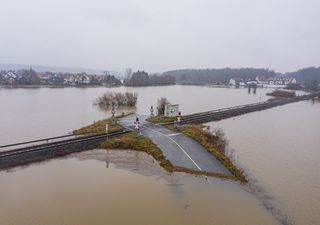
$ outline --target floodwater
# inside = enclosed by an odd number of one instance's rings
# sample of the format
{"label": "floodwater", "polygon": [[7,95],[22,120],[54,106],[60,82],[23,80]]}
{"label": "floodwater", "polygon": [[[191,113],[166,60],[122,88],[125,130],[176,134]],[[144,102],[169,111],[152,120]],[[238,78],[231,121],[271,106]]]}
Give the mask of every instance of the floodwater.
{"label": "floodwater", "polygon": [[[152,158],[143,152],[94,150],[75,154],[67,157],[33,165],[7,172],[0,172],[0,184],[1,188],[0,197],[0,224],[7,225],[104,225],[121,225],[125,224],[136,225],[158,225],[162,224],[179,225],[193,225],[197,224],[206,225],[218,225],[222,224],[235,225],[268,225],[277,224],[271,215],[254,196],[240,188],[238,183],[216,179],[212,179],[210,185],[204,178],[178,173],[169,176]],[[151,170],[153,175],[147,172]]]}
{"label": "floodwater", "polygon": [[[213,185],[198,177],[178,174],[168,176],[150,164],[147,169],[143,166],[147,160],[140,153],[115,155],[121,161],[110,161],[110,167],[106,169],[106,162],[99,157],[88,156],[88,153],[33,165],[8,172],[0,172],[0,224],[25,225],[52,224],[56,225],[89,224],[244,224],[274,224],[273,217],[285,223],[313,225],[320,224],[319,212],[320,206],[319,148],[320,120],[318,120],[320,109],[320,102],[306,101],[265,110],[210,124],[211,127],[222,127],[225,132],[238,163],[246,172],[252,180],[252,189],[256,190],[254,196],[235,182],[214,179]],[[136,111],[141,114],[149,114],[150,105],[155,105],[158,98],[166,96],[171,103],[179,103],[182,113],[186,114],[232,106],[264,101],[269,98],[264,94],[273,90],[267,89],[258,89],[256,94],[250,93],[245,89],[218,88],[198,86],[178,86],[131,88],[62,88],[10,89],[0,88],[0,145],[67,134],[74,129],[110,116],[109,112],[104,111],[93,105],[94,100],[103,93],[109,91],[133,91],[139,94]],[[152,171],[149,175],[142,171]]]}
{"label": "floodwater", "polygon": [[229,142],[229,148],[233,150],[238,163],[252,179],[253,186],[258,190],[258,196],[266,206],[270,208],[276,216],[285,220],[290,224],[316,225],[320,224],[320,124],[319,116],[320,114],[320,101],[305,101],[249,114],[217,122],[209,123],[210,126],[223,129]]}
{"label": "floodwater", "polygon": [[[156,105],[158,98],[165,97],[172,103],[179,103],[183,114],[209,110],[262,101],[268,98],[264,93],[272,91],[269,89],[259,89],[256,94],[248,94],[247,89],[216,88],[199,86],[177,86],[146,87],[138,88],[128,88],[124,87],[114,88],[101,87],[97,88],[32,88],[10,89],[0,88],[0,145],[25,141],[30,140],[63,135],[75,129],[85,125],[90,124],[96,120],[103,119],[111,116],[110,112],[106,112],[93,105],[96,98],[102,94],[109,91],[130,91],[137,92],[139,96],[136,111],[141,114],[150,114],[150,105]],[[122,111],[118,109],[118,114]]]}

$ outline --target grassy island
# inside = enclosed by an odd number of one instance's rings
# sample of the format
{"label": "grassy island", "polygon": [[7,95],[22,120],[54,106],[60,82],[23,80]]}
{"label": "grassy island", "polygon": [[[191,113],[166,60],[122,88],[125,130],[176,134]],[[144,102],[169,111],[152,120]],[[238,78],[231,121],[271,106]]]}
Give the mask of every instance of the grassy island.
{"label": "grassy island", "polygon": [[[167,159],[165,157],[160,149],[149,139],[143,136],[137,136],[132,132],[118,137],[103,141],[98,147],[104,149],[122,149],[129,150],[142,151],[147,153],[157,160],[164,169],[169,172],[183,172],[196,175],[200,175],[216,177],[220,178],[227,179],[237,180],[236,177],[228,175],[223,174],[197,170],[188,168],[175,166]],[[75,134],[100,133],[105,132],[106,123],[111,124],[111,119],[104,119],[96,122],[92,124],[81,128],[74,131]],[[119,131],[125,129],[119,124],[114,125],[109,125],[109,132],[114,132]]]}
{"label": "grassy island", "polygon": [[166,159],[162,152],[152,141],[142,136],[135,137],[137,136],[133,133],[129,133],[118,138],[114,138],[109,140],[104,141],[100,146],[101,148],[106,149],[125,149],[129,150],[142,151],[147,153],[151,155],[156,160],[157,160],[164,169],[169,172],[183,172],[196,175],[200,175],[216,177],[220,178],[236,180],[235,177],[223,174],[197,170],[183,167],[174,166],[170,161]]}
{"label": "grassy island", "polygon": [[168,125],[167,127],[172,130],[180,132],[192,138],[202,145],[210,153],[218,159],[231,173],[238,180],[242,182],[247,182],[244,172],[240,169],[232,162],[230,158],[226,153],[226,141],[223,132],[219,130],[216,131],[216,134],[213,133],[204,129],[206,126],[202,124],[189,124],[179,127],[175,127],[172,125]]}
{"label": "grassy island", "polygon": [[268,93],[265,95],[271,96],[277,98],[291,98],[296,97],[296,96],[295,92],[290,91],[278,90],[274,90],[273,92],[269,93]]}
{"label": "grassy island", "polygon": [[111,119],[104,119],[106,120],[101,120],[97,121],[92,124],[78,129],[73,131],[73,133],[78,135],[83,134],[93,133],[91,134],[105,133],[106,131],[106,125],[108,122],[109,128],[108,126],[109,132],[110,133],[120,131],[124,129],[120,124],[118,124],[112,125],[112,123]]}

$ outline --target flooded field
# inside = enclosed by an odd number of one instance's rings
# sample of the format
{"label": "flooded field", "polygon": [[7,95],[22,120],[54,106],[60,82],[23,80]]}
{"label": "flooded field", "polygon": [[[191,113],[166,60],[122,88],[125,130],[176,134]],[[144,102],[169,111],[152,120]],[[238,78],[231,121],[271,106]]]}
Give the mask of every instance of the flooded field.
{"label": "flooded field", "polygon": [[[273,224],[275,218],[286,224],[298,224],[315,225],[320,223],[319,213],[320,203],[319,153],[320,127],[318,117],[320,110],[320,102],[307,101],[287,105],[208,124],[212,127],[221,127],[225,133],[237,162],[246,172],[251,180],[253,195],[237,183],[215,179],[211,186],[203,178],[180,174],[169,176],[155,164],[152,158],[137,152],[87,152],[65,158],[33,165],[8,172],[0,171],[0,185],[2,191],[0,195],[0,224],[55,224],[89,224],[122,224],[155,224],[165,224],[170,219],[171,224]],[[245,89],[218,88],[198,86],[178,86],[131,88],[50,88],[28,89],[0,89],[0,145],[66,134],[74,129],[91,123],[96,120],[109,117],[110,113],[100,109],[92,103],[98,96],[107,91],[133,91],[139,94],[138,104],[135,110],[141,114],[149,114],[150,105],[155,105],[158,98],[165,96],[173,103],[179,103],[181,111],[185,114],[268,100],[266,93],[271,89],[258,89],[256,94],[250,93]]]}
{"label": "flooded field", "polygon": [[[128,91],[137,92],[139,96],[136,111],[141,114],[150,114],[150,109],[151,105],[156,105],[158,98],[165,97],[172,103],[178,103],[183,114],[220,108],[262,101],[268,98],[265,93],[270,92],[270,89],[259,89],[256,94],[248,94],[247,89],[216,88],[199,86],[177,86],[129,88],[124,87],[114,88],[56,88],[20,89],[10,89],[0,88],[0,123],[1,127],[0,132],[0,145],[3,144],[47,137],[63,135],[77,128],[91,123],[96,120],[102,119],[111,116],[110,112],[104,111],[93,105],[95,99],[105,92],[114,91]],[[122,111],[118,110],[119,114]]]}
{"label": "flooded field", "polygon": [[285,219],[288,223],[310,225],[320,224],[320,196],[319,192],[320,188],[320,163],[319,165],[320,153],[319,149],[320,143],[320,121],[318,118],[320,111],[320,102],[305,101],[250,114],[218,122],[208,123],[212,127],[218,127],[223,129],[229,142],[229,147],[233,150],[239,164],[251,178],[253,183],[260,192],[258,195],[265,204],[278,216]]}
{"label": "flooded field", "polygon": [[241,188],[236,182],[224,181],[217,179],[212,179],[211,185],[204,178],[178,173],[169,175],[149,156],[142,152],[93,150],[93,151],[74,154],[63,159],[58,159],[25,167],[6,172],[0,172],[0,182],[1,186],[0,199],[0,224],[29,225],[76,225],[103,225],[108,224],[117,225],[130,224],[134,225],[165,224],[179,225],[181,224],[192,225],[196,224],[209,225],[219,224],[238,225],[258,224],[265,225],[277,224],[269,213],[255,197]]}

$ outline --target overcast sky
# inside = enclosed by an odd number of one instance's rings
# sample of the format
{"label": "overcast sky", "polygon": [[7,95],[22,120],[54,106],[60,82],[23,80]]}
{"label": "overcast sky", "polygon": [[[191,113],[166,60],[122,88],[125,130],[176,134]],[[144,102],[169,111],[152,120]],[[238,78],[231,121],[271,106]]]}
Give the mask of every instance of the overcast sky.
{"label": "overcast sky", "polygon": [[173,69],[193,68],[252,67],[271,68],[281,72],[293,71],[299,68],[311,66],[320,66],[320,0],[156,0],[4,0],[0,0],[0,63],[14,63],[115,70],[124,71],[126,67],[131,67],[135,70],[142,69],[152,72],[160,72]]}

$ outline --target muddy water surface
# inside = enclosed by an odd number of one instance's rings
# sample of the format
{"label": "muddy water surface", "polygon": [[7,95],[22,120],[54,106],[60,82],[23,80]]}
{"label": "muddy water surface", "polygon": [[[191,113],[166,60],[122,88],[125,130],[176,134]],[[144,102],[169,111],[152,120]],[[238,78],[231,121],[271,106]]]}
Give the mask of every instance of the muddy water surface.
{"label": "muddy water surface", "polygon": [[210,127],[219,127],[223,129],[229,142],[230,148],[234,150],[234,154],[241,167],[245,169],[261,193],[257,193],[260,197],[275,213],[289,223],[308,225],[320,225],[320,122],[319,118],[320,112],[320,101],[304,101],[275,108],[249,114],[217,122],[209,123]]}
{"label": "muddy water surface", "polygon": [[215,179],[211,179],[212,184],[208,183],[204,178],[191,176],[179,173],[169,175],[149,156],[141,152],[96,150],[73,155],[66,158],[32,165],[25,168],[20,168],[7,172],[0,172],[0,182],[1,186],[0,199],[0,224],[7,225],[104,225],[108,224],[117,225],[129,224],[134,225],[167,224],[178,225],[182,224],[191,225],[199,224],[204,225],[224,224],[233,225],[268,225],[277,224],[273,218],[253,196],[240,188],[237,183]]}

